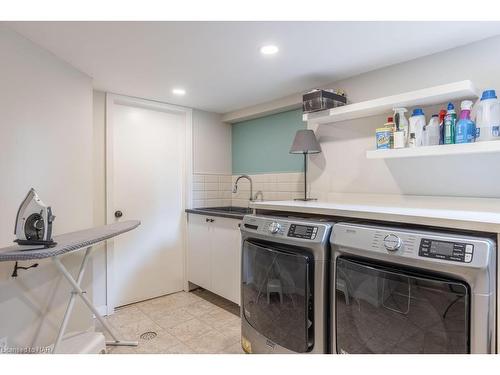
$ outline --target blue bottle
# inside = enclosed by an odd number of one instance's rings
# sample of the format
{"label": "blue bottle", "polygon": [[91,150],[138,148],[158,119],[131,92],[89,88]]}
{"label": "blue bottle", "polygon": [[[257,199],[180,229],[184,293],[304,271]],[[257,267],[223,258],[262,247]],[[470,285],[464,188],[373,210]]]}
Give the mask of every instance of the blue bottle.
{"label": "blue bottle", "polygon": [[472,101],[468,100],[464,100],[461,104],[461,109],[460,118],[456,124],[455,135],[455,144],[470,143],[475,141],[476,133],[476,127],[474,122],[470,118],[470,113],[472,106]]}

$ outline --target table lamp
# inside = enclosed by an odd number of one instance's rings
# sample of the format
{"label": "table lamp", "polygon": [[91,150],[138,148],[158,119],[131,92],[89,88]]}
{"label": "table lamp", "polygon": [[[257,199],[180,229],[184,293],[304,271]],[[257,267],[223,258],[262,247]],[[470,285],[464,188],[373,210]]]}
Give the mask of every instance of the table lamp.
{"label": "table lamp", "polygon": [[311,130],[297,130],[293,143],[290,150],[291,154],[304,154],[304,198],[295,199],[303,201],[317,200],[314,198],[307,198],[307,165],[308,161],[307,154],[316,154],[321,152],[321,148],[319,143],[316,138],[314,132]]}

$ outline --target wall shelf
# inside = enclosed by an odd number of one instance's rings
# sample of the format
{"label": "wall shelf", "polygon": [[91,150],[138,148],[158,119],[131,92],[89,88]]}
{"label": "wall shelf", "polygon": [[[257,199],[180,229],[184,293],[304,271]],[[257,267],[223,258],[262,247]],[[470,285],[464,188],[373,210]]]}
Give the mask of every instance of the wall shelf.
{"label": "wall shelf", "polygon": [[464,144],[441,145],[433,146],[427,146],[412,148],[381,150],[372,150],[366,151],[366,155],[367,159],[386,159],[403,158],[426,157],[440,156],[459,155],[466,155],[481,154],[496,153],[500,155],[500,141],[486,141],[488,142],[483,142]]}
{"label": "wall shelf", "polygon": [[318,124],[326,124],[384,114],[390,114],[395,107],[405,107],[426,106],[435,105],[458,100],[479,98],[478,92],[470,80],[456,82],[413,91],[404,93],[351,104],[340,107],[318,112],[305,114],[303,116],[303,121],[307,121],[309,125]]}

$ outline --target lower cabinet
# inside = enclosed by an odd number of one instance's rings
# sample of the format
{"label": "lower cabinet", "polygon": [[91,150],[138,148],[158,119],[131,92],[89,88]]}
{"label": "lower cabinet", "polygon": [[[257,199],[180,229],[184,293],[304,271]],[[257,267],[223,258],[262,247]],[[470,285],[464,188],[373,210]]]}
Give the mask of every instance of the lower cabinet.
{"label": "lower cabinet", "polygon": [[241,234],[239,226],[240,220],[192,214],[188,214],[188,241],[187,270],[188,280],[193,283],[240,305]]}

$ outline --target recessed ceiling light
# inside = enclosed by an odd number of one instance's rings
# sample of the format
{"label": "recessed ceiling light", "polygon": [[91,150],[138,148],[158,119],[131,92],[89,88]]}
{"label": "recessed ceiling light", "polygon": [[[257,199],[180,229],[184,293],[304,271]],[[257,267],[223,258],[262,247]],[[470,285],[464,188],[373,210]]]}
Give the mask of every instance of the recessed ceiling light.
{"label": "recessed ceiling light", "polygon": [[182,96],[186,94],[186,93],[185,89],[179,88],[174,88],[172,91],[173,94],[175,95]]}
{"label": "recessed ceiling light", "polygon": [[266,45],[261,47],[260,52],[265,55],[272,55],[276,54],[279,50],[279,48],[275,45]]}

